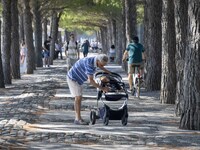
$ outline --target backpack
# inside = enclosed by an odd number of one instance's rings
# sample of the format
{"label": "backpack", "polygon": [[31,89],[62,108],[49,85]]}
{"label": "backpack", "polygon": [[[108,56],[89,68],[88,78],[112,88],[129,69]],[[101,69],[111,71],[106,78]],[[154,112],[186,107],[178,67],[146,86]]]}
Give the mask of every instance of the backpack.
{"label": "backpack", "polygon": [[[69,41],[68,41],[66,46],[65,47],[65,51],[69,50],[68,49]],[[75,40],[76,47],[76,51],[78,48],[78,44]]]}

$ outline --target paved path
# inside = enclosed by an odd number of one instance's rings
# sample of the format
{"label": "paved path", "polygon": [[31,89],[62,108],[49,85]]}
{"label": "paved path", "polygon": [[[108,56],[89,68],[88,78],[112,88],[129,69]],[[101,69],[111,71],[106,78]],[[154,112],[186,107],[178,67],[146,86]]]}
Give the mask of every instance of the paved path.
{"label": "paved path", "polygon": [[[108,126],[104,126],[101,120],[97,120],[96,125],[81,126],[73,124],[74,115],[73,102],[65,79],[66,69],[65,60],[56,60],[53,66],[49,68],[37,68],[33,75],[23,75],[21,80],[13,80],[13,84],[5,88],[7,89],[0,89],[0,149],[33,149],[50,150],[61,149],[78,150],[76,149],[87,150],[114,149],[120,150],[123,149],[131,149],[146,150],[159,149],[164,150],[169,149],[180,150],[192,149],[196,150],[200,149],[200,131],[193,131],[181,130],[178,128],[179,118],[174,116],[174,105],[161,105],[159,99],[159,91],[155,92],[142,92],[141,100],[129,95],[128,106],[129,117],[127,126],[122,126],[120,121],[110,121]],[[90,109],[96,107],[96,89],[84,83],[84,99],[82,103],[82,111],[84,119],[89,120],[90,113]],[[118,73],[123,77],[123,81],[127,84],[126,74],[121,67],[114,64],[109,64],[106,68]],[[115,103],[109,104],[114,107],[121,106],[120,102]]]}

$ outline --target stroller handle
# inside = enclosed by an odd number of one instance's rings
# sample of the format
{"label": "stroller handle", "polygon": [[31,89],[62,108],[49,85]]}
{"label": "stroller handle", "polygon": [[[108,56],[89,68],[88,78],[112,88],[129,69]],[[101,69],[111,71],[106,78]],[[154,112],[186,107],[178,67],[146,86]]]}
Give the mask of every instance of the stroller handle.
{"label": "stroller handle", "polygon": [[95,77],[100,76],[100,77],[106,75],[104,76],[109,76],[116,77],[121,80],[122,80],[122,78],[119,74],[112,72],[110,73],[112,74],[110,74],[106,72],[97,72],[96,74],[95,72]]}

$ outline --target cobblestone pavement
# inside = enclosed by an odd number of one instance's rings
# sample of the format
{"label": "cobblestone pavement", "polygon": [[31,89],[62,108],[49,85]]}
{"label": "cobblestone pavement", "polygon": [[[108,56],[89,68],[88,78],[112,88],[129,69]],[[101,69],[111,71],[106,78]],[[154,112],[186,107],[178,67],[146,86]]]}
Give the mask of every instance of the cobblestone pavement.
{"label": "cobblestone pavement", "polygon": [[[159,101],[159,91],[155,92],[150,92],[142,91],[141,100],[129,95],[128,108],[129,117],[127,126],[122,126],[121,121],[115,120],[117,121],[110,120],[108,126],[104,126],[102,120],[98,119],[95,125],[81,126],[73,124],[74,115],[73,100],[69,92],[65,78],[66,78],[66,71],[65,60],[56,60],[53,66],[49,68],[39,68],[31,75],[23,75],[21,80],[13,80],[13,84],[6,87],[6,89],[0,89],[0,149],[17,149],[21,150],[26,149],[39,149],[44,150],[67,149],[74,150],[81,149],[86,150],[115,149],[119,150],[124,149],[134,149],[142,150],[159,149],[164,150],[169,149],[180,150],[192,149],[196,150],[200,149],[200,131],[193,131],[181,130],[178,128],[179,118],[174,116],[174,105],[162,105]],[[84,92],[82,106],[82,110],[83,118],[89,121],[90,109],[96,107],[97,103],[96,98],[96,89],[84,83]],[[127,84],[126,74],[121,67],[110,63],[107,68],[122,75],[125,84]],[[120,106],[121,102],[109,104],[114,107]]]}

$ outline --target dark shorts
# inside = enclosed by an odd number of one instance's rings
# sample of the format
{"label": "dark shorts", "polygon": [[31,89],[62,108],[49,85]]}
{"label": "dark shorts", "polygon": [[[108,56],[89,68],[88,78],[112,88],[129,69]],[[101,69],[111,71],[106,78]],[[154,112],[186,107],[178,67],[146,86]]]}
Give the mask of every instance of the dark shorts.
{"label": "dark shorts", "polygon": [[50,56],[50,52],[46,50],[43,52],[43,54],[44,58],[48,58]]}
{"label": "dark shorts", "polygon": [[133,74],[135,69],[135,66],[139,66],[140,69],[143,69],[144,67],[144,62],[140,62],[142,63],[136,63],[128,64],[128,72],[129,74]]}

